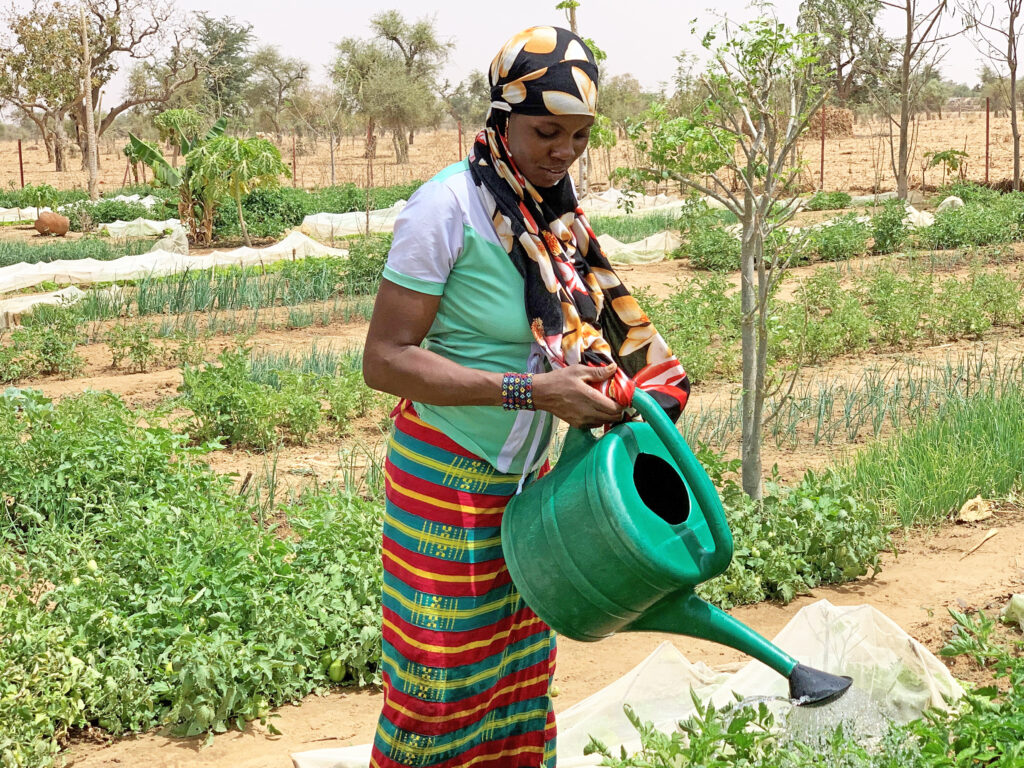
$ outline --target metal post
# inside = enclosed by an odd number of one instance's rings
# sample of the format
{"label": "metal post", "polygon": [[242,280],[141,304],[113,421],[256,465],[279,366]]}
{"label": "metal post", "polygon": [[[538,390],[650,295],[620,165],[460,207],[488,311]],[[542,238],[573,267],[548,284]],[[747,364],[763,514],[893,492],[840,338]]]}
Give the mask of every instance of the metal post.
{"label": "metal post", "polygon": [[19,169],[20,171],[21,188],[25,188],[24,168],[23,163],[22,140],[19,138],[18,143]]}
{"label": "metal post", "polygon": [[986,121],[985,142],[986,146],[985,157],[985,183],[989,184],[990,154],[990,97],[986,97]]}
{"label": "metal post", "polygon": [[820,190],[824,192],[824,174],[825,152],[825,108],[823,104],[819,112],[821,124],[820,141],[820,170],[819,174],[820,182]]}

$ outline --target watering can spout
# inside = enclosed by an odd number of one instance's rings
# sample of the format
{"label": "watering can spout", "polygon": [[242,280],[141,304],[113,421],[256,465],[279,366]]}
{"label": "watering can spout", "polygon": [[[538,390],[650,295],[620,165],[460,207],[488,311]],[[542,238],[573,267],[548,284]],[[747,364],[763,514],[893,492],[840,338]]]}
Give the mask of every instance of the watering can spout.
{"label": "watering can spout", "polygon": [[692,590],[686,589],[665,597],[624,628],[628,631],[653,631],[692,636],[732,647],[760,661],[789,680],[790,698],[803,705],[821,705],[834,700],[847,691],[853,681],[848,677],[834,675],[803,665],[755,631],[725,612],[698,597]]}
{"label": "watering can spout", "polygon": [[735,648],[757,659],[787,678],[798,664],[797,660],[768,641],[759,634],[724,611],[699,598],[692,590],[686,589],[667,596],[651,607],[626,627],[626,631],[652,631],[686,635],[708,640]]}

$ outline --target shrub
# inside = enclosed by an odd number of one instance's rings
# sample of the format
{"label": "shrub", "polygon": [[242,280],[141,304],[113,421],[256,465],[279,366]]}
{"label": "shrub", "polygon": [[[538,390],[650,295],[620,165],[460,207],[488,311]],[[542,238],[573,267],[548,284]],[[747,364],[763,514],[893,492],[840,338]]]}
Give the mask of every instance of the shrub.
{"label": "shrub", "polygon": [[265,451],[286,437],[295,442],[305,442],[319,427],[322,417],[318,394],[305,376],[283,377],[280,389],[253,381],[250,375],[250,350],[240,349],[222,351],[218,358],[219,366],[209,364],[196,368],[188,366],[183,369],[183,382],[180,388],[182,405],[192,412],[188,427],[190,434],[200,443],[219,439],[230,445]]}
{"label": "shrub", "polygon": [[881,210],[872,217],[871,224],[871,230],[873,241],[872,252],[880,254],[892,253],[902,247],[907,237],[909,231],[906,220],[906,210],[903,200],[893,199],[885,202]]}
{"label": "shrub", "polygon": [[686,369],[691,380],[695,382],[703,381],[713,376],[730,376],[738,370],[737,341],[739,337],[740,313],[739,293],[729,290],[728,278],[718,273],[711,273],[688,282],[665,299],[659,300],[642,291],[636,291],[634,295]]}
{"label": "shrub", "polygon": [[392,240],[392,234],[372,234],[351,239],[345,244],[349,252],[347,259],[343,262],[340,281],[345,287],[346,292],[350,294],[375,294],[378,288]]}
{"label": "shrub", "polygon": [[689,257],[691,263],[695,268],[716,271],[731,271],[739,268],[741,260],[741,242],[737,237],[720,226],[711,225],[704,227],[696,227],[691,231],[689,242],[680,247],[681,252]]}
{"label": "shrub", "polygon": [[813,229],[809,237],[809,245],[822,261],[834,261],[845,260],[865,254],[868,250],[868,243],[871,233],[867,224],[859,220],[857,214],[849,214],[832,220],[825,225]]}
{"label": "shrub", "polygon": [[950,208],[936,214],[933,224],[917,232],[918,240],[923,247],[935,249],[947,249],[989,245],[1012,241],[1017,234],[1015,216],[1010,206],[1004,205],[991,206],[978,202],[973,202],[958,208]]}
{"label": "shrub", "polygon": [[21,376],[28,377],[39,374],[50,375],[59,375],[65,378],[75,377],[84,367],[84,358],[75,351],[80,337],[78,328],[79,316],[71,309],[58,309],[50,312],[46,322],[40,322],[41,318],[33,317],[31,323],[11,333],[13,351],[9,354],[20,356]]}
{"label": "shrub", "polygon": [[933,290],[928,276],[902,277],[886,269],[877,269],[870,277],[865,291],[870,313],[879,343],[890,346],[897,346],[911,344],[919,335],[919,322],[931,314]]}
{"label": "shrub", "polygon": [[999,200],[1000,196],[999,192],[993,189],[968,181],[956,181],[948,186],[941,194],[941,199],[950,196],[955,196],[959,198],[965,203],[977,202],[982,203],[993,203]]}
{"label": "shrub", "polygon": [[54,208],[58,206],[82,200],[88,199],[88,194],[82,189],[59,190],[48,184],[35,185],[27,183],[23,189],[11,189],[0,191],[0,207],[11,208],[46,207]]}
{"label": "shrub", "polygon": [[1021,287],[1013,282],[1007,275],[997,272],[986,272],[978,270],[971,277],[971,292],[977,295],[978,300],[985,309],[991,320],[993,326],[1007,326],[1018,325],[1022,320],[1021,295]]}
{"label": "shrub", "polygon": [[97,725],[115,735],[169,724],[181,736],[243,728],[247,720],[267,717],[268,709],[332,685],[320,659],[341,659],[343,680],[363,684],[376,681],[380,654],[380,506],[333,490],[305,494],[284,510],[293,534],[283,538],[272,528],[252,524],[259,512],[203,463],[201,450],[167,429],[139,427],[145,415],[131,412],[112,395],[91,393],[53,403],[32,390],[0,394],[0,486],[11,503],[0,521],[0,652],[5,686],[15,686],[18,705],[0,708],[0,753],[9,768],[48,767],[71,729]]}
{"label": "shrub", "polygon": [[820,191],[816,193],[805,203],[804,208],[811,211],[834,210],[848,208],[852,203],[852,198],[848,193],[839,191],[828,192]]}
{"label": "shrub", "polygon": [[723,471],[738,469],[738,462],[709,461],[706,448],[699,456],[719,488],[734,537],[734,558],[725,573],[701,585],[698,591],[705,598],[724,608],[771,599],[788,603],[796,596],[822,584],[845,582],[880,569],[878,553],[891,545],[888,527],[874,506],[859,499],[849,481],[832,471],[819,475],[808,472],[797,486],[786,487],[774,482],[766,483],[762,502],[751,501],[737,486],[734,480],[724,478]]}
{"label": "shrub", "polygon": [[973,281],[962,283],[952,276],[942,283],[937,300],[942,319],[942,331],[951,338],[956,339],[963,337],[980,338],[982,334],[990,329],[992,322],[984,304],[980,291],[975,290]]}
{"label": "shrub", "polygon": [[140,203],[135,203],[105,199],[101,199],[97,201],[81,201],[64,209],[63,213],[69,218],[72,231],[88,231],[96,225],[118,221],[130,221],[140,218],[155,219],[156,213]]}
{"label": "shrub", "polygon": [[858,351],[867,347],[870,341],[871,323],[859,297],[840,286],[839,274],[833,269],[820,269],[807,278],[797,290],[796,301],[782,305],[780,325],[773,340],[778,348],[778,354],[792,360],[814,364],[830,359],[838,355]]}
{"label": "shrub", "polygon": [[124,325],[117,325],[110,329],[106,336],[106,342],[111,353],[113,367],[119,367],[126,356],[131,363],[131,369],[138,372],[145,372],[151,363],[160,356],[160,350],[152,339],[156,327],[151,323],[133,323]]}

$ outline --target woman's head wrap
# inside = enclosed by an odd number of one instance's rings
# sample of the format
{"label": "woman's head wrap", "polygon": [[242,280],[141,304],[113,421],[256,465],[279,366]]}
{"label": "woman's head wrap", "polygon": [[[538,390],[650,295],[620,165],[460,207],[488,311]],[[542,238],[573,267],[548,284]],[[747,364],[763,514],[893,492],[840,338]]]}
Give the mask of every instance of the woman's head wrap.
{"label": "woman's head wrap", "polygon": [[582,39],[568,30],[547,26],[538,26],[524,30],[507,41],[490,66],[489,77],[492,110],[531,115],[596,115],[598,70],[594,55]]}
{"label": "woman's head wrap", "polygon": [[512,37],[492,62],[489,75],[492,102],[485,129],[476,136],[469,159],[470,169],[485,207],[491,214],[497,237],[524,280],[526,310],[536,344],[553,368],[580,363],[599,367],[615,361],[618,366],[614,378],[599,385],[601,391],[624,406],[629,404],[636,385],[651,393],[673,418],[677,418],[686,402],[690,386],[684,369],[610,266],[579,204],[568,173],[555,187],[539,190],[519,171],[508,147],[509,115],[596,115],[598,70],[593,54],[578,35],[556,27],[532,27]]}

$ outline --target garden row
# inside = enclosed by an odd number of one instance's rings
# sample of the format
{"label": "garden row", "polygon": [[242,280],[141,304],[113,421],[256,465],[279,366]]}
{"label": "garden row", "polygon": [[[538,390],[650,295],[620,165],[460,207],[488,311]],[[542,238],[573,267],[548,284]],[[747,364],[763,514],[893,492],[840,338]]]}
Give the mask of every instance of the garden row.
{"label": "garden row", "polygon": [[[290,395],[265,406],[277,414],[306,387],[289,388],[300,377],[355,369],[352,360],[283,359],[256,361],[232,351],[215,367],[194,368],[184,388],[195,410],[185,434],[164,426],[159,414],[129,411],[115,396],[90,393],[53,403],[31,390],[9,390],[0,397],[0,485],[4,490],[0,529],[0,658],[5,674],[0,687],[0,750],[10,767],[47,765],[72,728],[95,725],[115,734],[167,722],[183,733],[219,732],[335,682],[374,680],[380,653],[380,483],[372,483],[370,501],[325,487],[272,509],[252,487],[239,495],[229,479],[215,476],[202,460],[240,425],[239,410],[263,425],[264,391],[253,391],[253,383]],[[1024,439],[1024,396],[1019,387],[949,399],[911,429],[831,471],[809,475],[791,487],[768,482],[763,503],[750,502],[728,478],[734,466],[706,449],[699,454],[719,486],[736,541],[736,559],[723,576],[701,587],[704,596],[726,606],[768,598],[786,600],[819,584],[849,580],[876,568],[894,520],[935,522],[975,493],[998,498],[1019,486],[1024,459],[1016,448]],[[277,510],[287,517],[287,535],[264,523]]]}
{"label": "garden row", "polygon": [[[946,340],[963,338],[980,339],[994,327],[1018,327],[1024,316],[1024,287],[1002,272],[989,272],[977,265],[967,279],[939,278],[927,272],[898,272],[886,266],[870,269],[856,286],[843,285],[841,271],[830,268],[820,269],[801,283],[792,301],[775,301],[769,332],[774,364],[817,364],[841,355],[870,349],[906,349],[920,342],[933,345]],[[695,381],[735,377],[739,371],[740,299],[722,274],[707,274],[683,285],[667,298],[659,299],[639,290],[638,300]]]}
{"label": "garden row", "polygon": [[[407,199],[423,182],[363,189],[352,183],[313,190],[276,186],[257,189],[242,198],[243,214],[251,236],[258,237],[276,237],[301,223],[305,216],[317,213],[343,213],[392,207],[399,200]],[[129,221],[139,218],[162,220],[178,217],[178,191],[164,187],[139,185],[109,192],[99,201],[89,201],[83,190],[58,190],[48,185],[28,185],[23,189],[0,192],[0,208],[58,207],[70,219],[72,231],[89,232],[97,225],[118,220]],[[233,200],[225,197],[216,207],[213,230],[219,238],[234,238],[241,234]],[[138,202],[110,199],[121,195],[152,195],[158,201],[150,207]]]}
{"label": "garden row", "polygon": [[[869,254],[887,254],[902,250],[949,250],[1011,243],[1024,240],[1024,193],[1002,194],[973,184],[954,184],[943,193],[960,197],[966,204],[937,212],[931,225],[917,228],[911,226],[904,203],[896,199],[886,201],[873,216],[849,212],[812,227],[776,229],[766,244],[766,248],[791,267],[815,261],[841,261]],[[661,212],[629,217],[596,217],[592,222],[596,235],[606,234],[625,242],[632,242],[668,229],[681,231],[684,242],[671,254],[670,258],[688,258],[695,268],[721,271],[739,269],[741,245],[734,216],[698,203],[677,212]],[[846,193],[827,193],[831,202],[812,205],[820,196],[810,199],[809,210],[825,210],[850,200]]]}
{"label": "garden row", "polygon": [[626,714],[640,735],[641,748],[636,754],[614,753],[594,738],[585,751],[603,756],[601,765],[616,768],[672,768],[690,765],[712,768],[755,766],[762,768],[800,768],[822,765],[838,768],[962,768],[970,766],[1016,767],[1024,763],[1024,657],[1013,647],[1021,643],[1019,628],[1009,630],[1010,638],[1001,642],[995,621],[981,613],[974,615],[950,611],[955,623],[952,640],[939,651],[944,657],[968,656],[977,670],[984,670],[1002,684],[973,688],[949,711],[927,711],[924,716],[905,725],[892,724],[879,735],[867,738],[855,727],[839,725],[832,730],[815,728],[812,735],[793,734],[766,703],[741,703],[719,709],[695,700],[696,712],[670,733],[660,731],[627,707]]}

